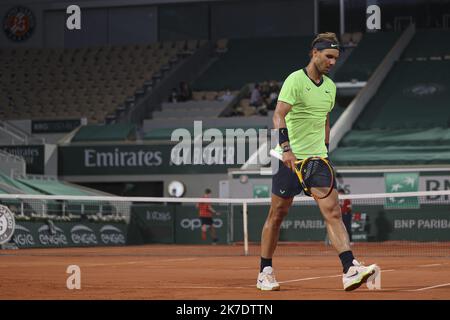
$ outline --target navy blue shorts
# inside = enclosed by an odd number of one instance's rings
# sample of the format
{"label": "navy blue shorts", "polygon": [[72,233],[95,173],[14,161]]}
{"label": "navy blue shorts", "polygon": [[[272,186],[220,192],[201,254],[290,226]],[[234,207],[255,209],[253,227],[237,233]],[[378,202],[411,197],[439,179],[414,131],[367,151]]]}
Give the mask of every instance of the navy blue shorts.
{"label": "navy blue shorts", "polygon": [[[278,160],[278,170],[272,177],[272,193],[280,197],[285,198],[290,198],[295,196],[303,192],[303,188],[295,172],[288,168],[282,161]],[[321,186],[328,186],[321,183],[320,178],[320,173],[316,172],[315,179],[317,183],[314,183],[314,185]],[[334,176],[333,183],[333,188],[336,188],[336,179]],[[328,183],[329,180],[327,179],[326,183]],[[274,170],[274,168],[271,169]]]}

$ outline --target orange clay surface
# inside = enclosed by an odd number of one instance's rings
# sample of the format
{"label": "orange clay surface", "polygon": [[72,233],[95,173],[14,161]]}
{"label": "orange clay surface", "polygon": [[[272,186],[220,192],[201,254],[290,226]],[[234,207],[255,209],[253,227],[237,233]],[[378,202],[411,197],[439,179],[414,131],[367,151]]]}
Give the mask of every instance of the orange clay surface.
{"label": "orange clay surface", "polygon": [[[142,246],[53,249],[0,250],[0,299],[147,299],[182,300],[186,299],[213,300],[236,300],[281,299],[288,300],[321,299],[450,299],[450,256],[416,256],[372,255],[364,254],[364,247],[354,248],[358,258],[367,264],[376,263],[381,267],[381,290],[370,290],[364,285],[352,292],[344,292],[342,288],[342,269],[337,255],[328,250],[316,255],[301,254],[301,246],[279,247],[273,261],[277,279],[281,285],[281,292],[262,292],[256,289],[256,279],[259,267],[258,246],[250,247],[250,256],[244,256],[242,245],[225,246],[189,245],[147,245]],[[65,283],[70,275],[66,272],[69,265],[78,265],[81,270],[81,290],[68,290]],[[314,245],[308,249],[314,250]]]}

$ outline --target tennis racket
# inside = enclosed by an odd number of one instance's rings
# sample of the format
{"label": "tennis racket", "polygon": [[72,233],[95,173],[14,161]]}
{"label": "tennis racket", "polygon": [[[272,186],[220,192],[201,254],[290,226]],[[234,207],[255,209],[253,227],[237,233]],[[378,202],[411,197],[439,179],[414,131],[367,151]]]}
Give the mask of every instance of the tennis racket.
{"label": "tennis racket", "polygon": [[[298,178],[300,183],[304,190],[305,194],[311,196],[315,199],[323,199],[329,196],[333,190],[334,182],[334,171],[328,160],[322,157],[315,156],[300,160],[295,161],[294,170]],[[271,150],[270,154],[278,159],[282,161],[282,154],[275,150]]]}

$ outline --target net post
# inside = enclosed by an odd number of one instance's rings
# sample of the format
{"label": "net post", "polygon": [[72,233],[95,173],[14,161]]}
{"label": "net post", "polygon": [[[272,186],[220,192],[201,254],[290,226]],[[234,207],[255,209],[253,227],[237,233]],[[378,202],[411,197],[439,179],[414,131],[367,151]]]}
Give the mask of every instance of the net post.
{"label": "net post", "polygon": [[248,225],[247,206],[247,202],[244,201],[243,204],[243,226],[244,244],[244,255],[247,256],[248,256]]}

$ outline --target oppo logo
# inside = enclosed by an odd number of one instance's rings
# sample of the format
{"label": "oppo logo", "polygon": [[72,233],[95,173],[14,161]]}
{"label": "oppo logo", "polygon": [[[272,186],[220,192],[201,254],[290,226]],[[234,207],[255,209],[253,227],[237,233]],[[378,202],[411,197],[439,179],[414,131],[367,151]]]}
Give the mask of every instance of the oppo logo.
{"label": "oppo logo", "polygon": [[[187,219],[187,218],[181,220],[180,225],[183,229],[190,229],[192,230],[201,228],[201,221],[199,218],[191,219]],[[223,221],[220,219],[213,219],[213,227],[217,229],[222,227],[223,225]]]}

